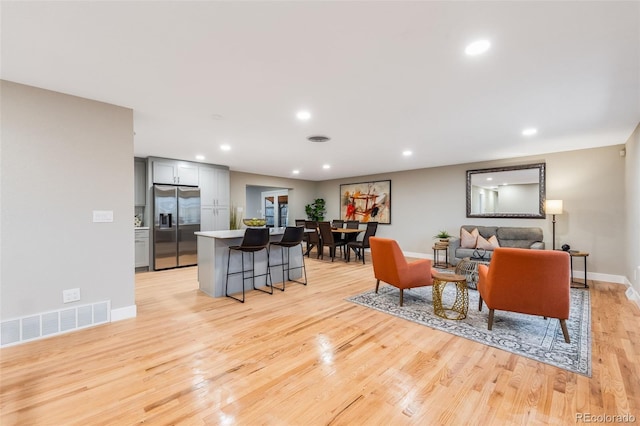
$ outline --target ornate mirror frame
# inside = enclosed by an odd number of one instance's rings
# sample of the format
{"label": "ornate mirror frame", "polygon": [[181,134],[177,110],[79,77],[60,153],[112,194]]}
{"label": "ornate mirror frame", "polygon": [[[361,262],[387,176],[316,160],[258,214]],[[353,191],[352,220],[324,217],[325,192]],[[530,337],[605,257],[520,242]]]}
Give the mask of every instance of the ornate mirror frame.
{"label": "ornate mirror frame", "polygon": [[[546,189],[545,168],[545,163],[538,163],[522,165],[471,170],[467,170],[466,181],[466,216],[470,218],[525,218],[536,219],[545,218],[544,206]],[[515,172],[514,175],[518,175],[517,171],[529,171],[536,168],[538,172],[538,183],[539,187],[538,194],[538,199],[536,205],[535,212],[533,208],[528,212],[512,212],[472,213],[472,179],[484,174],[488,175],[503,172]]]}

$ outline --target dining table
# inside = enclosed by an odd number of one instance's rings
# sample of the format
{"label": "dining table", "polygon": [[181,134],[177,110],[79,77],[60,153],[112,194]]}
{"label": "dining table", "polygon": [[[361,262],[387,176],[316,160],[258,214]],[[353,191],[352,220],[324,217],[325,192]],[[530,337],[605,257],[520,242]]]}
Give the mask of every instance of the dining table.
{"label": "dining table", "polygon": [[[346,234],[347,242],[356,240],[358,234],[366,231],[366,229],[352,228],[340,228],[332,227],[331,230],[333,234]],[[319,230],[309,229],[310,228],[305,228],[304,232],[307,233],[315,232],[319,232]],[[304,255],[308,255],[311,248],[308,248]]]}

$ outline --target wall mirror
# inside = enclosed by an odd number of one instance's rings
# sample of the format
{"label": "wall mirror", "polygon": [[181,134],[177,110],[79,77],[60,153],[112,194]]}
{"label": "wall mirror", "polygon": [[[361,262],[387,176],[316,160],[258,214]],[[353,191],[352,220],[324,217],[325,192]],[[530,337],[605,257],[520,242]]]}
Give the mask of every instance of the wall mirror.
{"label": "wall mirror", "polygon": [[466,184],[466,199],[467,217],[474,218],[545,218],[544,208],[545,194],[545,163],[532,164],[482,169],[468,170]]}

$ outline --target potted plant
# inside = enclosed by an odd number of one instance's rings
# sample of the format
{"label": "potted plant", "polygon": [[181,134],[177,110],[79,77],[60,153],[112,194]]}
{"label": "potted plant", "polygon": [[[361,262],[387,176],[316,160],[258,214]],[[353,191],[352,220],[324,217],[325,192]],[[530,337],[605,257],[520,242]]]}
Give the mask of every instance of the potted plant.
{"label": "potted plant", "polygon": [[440,239],[440,241],[444,242],[448,242],[451,235],[445,230],[441,230],[433,237]]}
{"label": "potted plant", "polygon": [[312,221],[323,221],[325,212],[325,201],[322,197],[314,200],[314,202],[305,206],[305,211],[309,220]]}

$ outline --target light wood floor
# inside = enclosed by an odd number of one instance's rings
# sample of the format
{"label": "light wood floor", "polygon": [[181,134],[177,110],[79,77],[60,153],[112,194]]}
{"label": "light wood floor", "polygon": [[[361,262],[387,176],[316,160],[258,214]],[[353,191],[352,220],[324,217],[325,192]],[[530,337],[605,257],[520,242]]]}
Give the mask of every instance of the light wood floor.
{"label": "light wood floor", "polygon": [[1,425],[47,425],[206,424],[279,425],[526,424],[576,424],[576,413],[599,415],[631,414],[640,422],[640,310],[626,299],[623,285],[591,281],[593,346],[592,350],[593,378],[581,376],[344,301],[346,297],[375,287],[371,264],[307,260],[310,285],[288,284],[286,291],[269,295],[250,291],[245,305],[227,298],[213,299],[198,291],[196,268],[136,274],[137,318],[101,326],[1,350]]}

